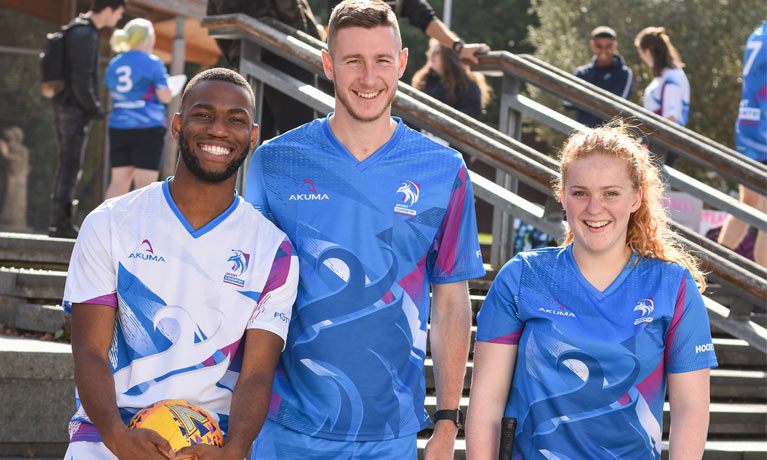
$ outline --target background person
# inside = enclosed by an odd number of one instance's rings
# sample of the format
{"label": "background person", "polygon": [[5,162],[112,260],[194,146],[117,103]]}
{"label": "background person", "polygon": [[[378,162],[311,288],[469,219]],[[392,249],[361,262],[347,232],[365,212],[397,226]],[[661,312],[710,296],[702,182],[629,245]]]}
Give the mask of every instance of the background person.
{"label": "background person", "polygon": [[389,6],[380,1],[346,0],[334,8],[329,25],[328,51],[322,53],[324,72],[335,86],[335,111],[326,118],[313,121],[264,144],[253,157],[247,174],[245,198],[286,232],[295,245],[301,265],[301,286],[290,327],[289,342],[281,357],[273,387],[273,403],[266,423],[253,448],[253,459],[299,458],[416,460],[417,456],[417,433],[432,423],[424,407],[427,324],[431,316],[431,348],[434,361],[437,407],[434,432],[425,449],[425,459],[453,459],[453,448],[461,417],[459,405],[468,353],[471,316],[467,280],[484,274],[477,235],[471,183],[460,154],[425,137],[391,116],[391,104],[407,62],[407,51],[402,48],[396,16]]}
{"label": "background person", "polygon": [[[272,377],[287,331],[298,280],[298,262],[287,236],[235,194],[236,171],[258,141],[253,91],[243,77],[228,69],[211,69],[194,76],[181,97],[181,112],[174,115],[170,130],[179,142],[180,157],[173,177],[103,203],[85,219],[70,261],[63,304],[72,315],[72,343],[79,406],[70,423],[70,444],[65,458],[82,460],[127,459],[158,460],[169,458],[243,459],[262,424],[269,405]],[[219,425],[227,440],[222,448],[198,445],[182,449],[174,456],[167,441],[150,429],[128,429],[127,423],[138,410],[164,399],[181,399],[206,410]]]}
{"label": "background person", "polygon": [[674,244],[660,199],[663,186],[643,147],[621,127],[609,126],[571,136],[561,152],[560,183],[554,188],[565,209],[570,229],[563,247],[542,249],[518,254],[500,270],[479,313],[467,431],[467,455],[470,460],[497,459],[501,416],[515,417],[518,423],[513,453],[527,459],[570,458],[661,458],[664,401],[667,383],[671,418],[669,445],[670,458],[701,459],[704,450],[709,417],[709,368],[717,365],[705,306],[699,291],[705,288],[704,278],[692,256]]}
{"label": "background person", "polygon": [[[677,51],[671,42],[663,27],[646,27],[635,37],[635,45],[642,61],[651,68],[654,78],[645,89],[643,96],[643,104],[644,108],[682,126],[687,124],[689,111],[690,97],[690,87],[689,82],[683,70],[684,64],[681,60]],[[672,166],[679,156],[670,152],[665,153],[665,164]]]}
{"label": "background person", "polygon": [[448,48],[443,46],[435,39],[430,39],[426,64],[414,74],[411,83],[413,87],[442,102],[470,116],[479,120],[489,99],[491,90],[482,74],[477,72],[471,72],[468,66],[463,63],[457,53]]}
{"label": "background person", "polygon": [[109,129],[111,180],[106,192],[107,199],[128,193],[132,182],[137,189],[157,180],[164,142],[166,111],[164,104],[170,102],[172,95],[167,82],[167,73],[164,65],[157,56],[151,54],[155,44],[155,34],[151,21],[139,18],[129,21],[123,29],[114,30],[111,41],[112,50],[119,54],[111,60],[106,71],[104,82],[110,91],[114,107],[109,119]]}
{"label": "background person", "polygon": [[[594,55],[591,62],[577,68],[574,73],[575,76],[625,99],[629,99],[633,86],[633,71],[626,65],[622,56],[617,53],[618,45],[615,31],[611,28],[606,26],[599,26],[592,30],[589,45]],[[576,111],[576,120],[589,127],[595,127],[605,122],[604,120],[585,111],[576,108],[566,102],[565,107]]]}
{"label": "background person", "polygon": [[57,142],[57,156],[48,233],[51,237],[76,238],[78,230],[72,221],[75,189],[82,173],[82,163],[91,121],[104,115],[99,98],[98,62],[100,50],[100,29],[106,27],[113,28],[122,17],[125,5],[125,0],[93,0],[91,9],[70,22],[64,41],[64,52],[65,88],[52,101],[55,133]]}
{"label": "background person", "polygon": [[[763,22],[751,35],[747,41],[743,64],[742,97],[735,126],[735,139],[737,151],[756,161],[767,164],[767,20]],[[733,250],[740,245],[748,229],[748,224],[728,215],[717,241]],[[767,212],[767,196],[739,184],[739,200],[763,212]],[[754,248],[754,260],[763,267],[767,267],[767,233],[760,230],[757,235]]]}

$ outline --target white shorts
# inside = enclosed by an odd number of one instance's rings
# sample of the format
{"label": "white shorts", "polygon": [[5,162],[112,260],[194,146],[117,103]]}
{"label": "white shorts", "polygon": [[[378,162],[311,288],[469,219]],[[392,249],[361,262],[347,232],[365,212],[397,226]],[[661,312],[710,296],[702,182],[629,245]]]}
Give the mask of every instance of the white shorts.
{"label": "white shorts", "polygon": [[78,441],[69,444],[64,460],[119,460],[102,442],[97,442]]}

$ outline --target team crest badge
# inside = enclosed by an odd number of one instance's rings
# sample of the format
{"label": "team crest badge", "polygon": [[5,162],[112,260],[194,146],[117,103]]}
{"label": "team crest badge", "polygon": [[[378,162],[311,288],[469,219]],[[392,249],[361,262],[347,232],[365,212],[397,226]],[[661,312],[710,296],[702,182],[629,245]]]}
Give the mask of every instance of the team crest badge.
{"label": "team crest badge", "polygon": [[414,182],[407,180],[400,180],[401,184],[395,193],[401,194],[400,199],[401,202],[396,204],[393,211],[398,214],[413,217],[417,214],[416,210],[412,208],[419,199],[420,191],[420,185]]}
{"label": "team crest badge", "polygon": [[224,276],[223,282],[240,287],[244,286],[245,282],[242,278],[242,275],[248,270],[250,255],[241,250],[233,249],[232,254],[227,260],[227,263],[230,263],[229,268]]}
{"label": "team crest badge", "polygon": [[634,309],[635,312],[639,312],[639,316],[634,320],[634,326],[644,323],[649,323],[653,321],[653,319],[650,315],[654,309],[654,303],[652,297],[647,299],[641,299],[636,301],[637,303]]}

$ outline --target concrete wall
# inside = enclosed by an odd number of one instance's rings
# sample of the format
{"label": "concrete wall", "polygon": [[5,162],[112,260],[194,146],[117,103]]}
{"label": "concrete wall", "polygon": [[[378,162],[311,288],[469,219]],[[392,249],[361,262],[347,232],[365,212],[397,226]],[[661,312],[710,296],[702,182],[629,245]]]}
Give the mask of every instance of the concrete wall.
{"label": "concrete wall", "polygon": [[73,364],[70,345],[15,337],[0,337],[0,458],[11,456],[63,456],[68,442],[68,422],[75,410]]}

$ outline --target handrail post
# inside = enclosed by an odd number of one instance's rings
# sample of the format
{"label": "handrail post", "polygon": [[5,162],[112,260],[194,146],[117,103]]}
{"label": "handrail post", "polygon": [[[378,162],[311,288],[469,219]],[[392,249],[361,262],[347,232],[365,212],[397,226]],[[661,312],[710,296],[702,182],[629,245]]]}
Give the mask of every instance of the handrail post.
{"label": "handrail post", "polygon": [[[501,266],[514,255],[513,224],[513,215],[504,209],[494,206],[493,215],[491,256],[490,264],[494,266]],[[511,102],[519,93],[521,84],[519,80],[504,73],[502,84],[500,104],[499,127],[500,131],[520,141],[522,132],[521,113],[513,108]],[[496,183],[514,193],[517,193],[517,180],[512,176],[500,170],[496,170]]]}
{"label": "handrail post", "polygon": [[[240,50],[239,73],[247,79],[253,89],[255,102],[255,114],[254,121],[261,129],[263,114],[264,90],[265,85],[263,81],[255,78],[247,72],[246,63],[252,61],[261,61],[262,55],[262,48],[252,41],[245,39],[241,39]],[[245,175],[252,157],[250,154],[243,163],[242,167],[238,171],[236,187],[240,194],[244,194],[245,182]],[[259,129],[259,145],[264,133]]]}

